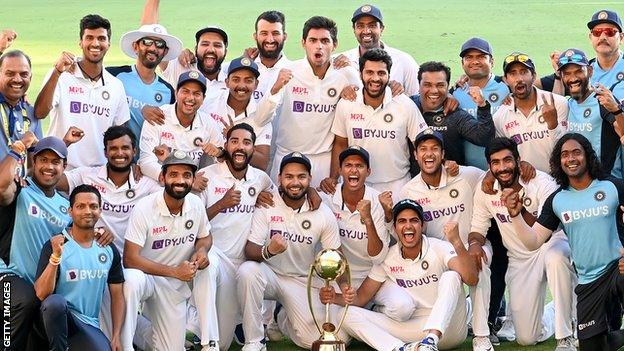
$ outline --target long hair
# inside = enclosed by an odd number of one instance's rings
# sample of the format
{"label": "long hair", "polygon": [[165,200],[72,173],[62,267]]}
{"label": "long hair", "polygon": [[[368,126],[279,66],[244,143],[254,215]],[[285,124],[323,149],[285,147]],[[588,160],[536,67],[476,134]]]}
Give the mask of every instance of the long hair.
{"label": "long hair", "polygon": [[578,133],[567,133],[558,140],[550,156],[550,173],[559,185],[565,188],[569,187],[569,179],[567,175],[563,170],[561,163],[561,151],[564,143],[569,140],[574,140],[578,142],[584,151],[587,167],[589,174],[592,179],[604,179],[606,175],[602,168],[598,157],[589,140],[584,136]]}

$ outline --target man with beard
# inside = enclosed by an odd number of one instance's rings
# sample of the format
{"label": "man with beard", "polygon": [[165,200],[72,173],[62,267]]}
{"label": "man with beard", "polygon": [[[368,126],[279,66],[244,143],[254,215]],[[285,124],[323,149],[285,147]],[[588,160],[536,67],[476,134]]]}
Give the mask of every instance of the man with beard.
{"label": "man with beard", "polygon": [[87,15],[80,21],[80,46],[84,57],[78,58],[70,52],[63,52],[45,79],[45,83],[35,102],[34,113],[37,118],[42,118],[49,114],[51,119],[48,134],[59,138],[63,137],[71,126],[76,126],[85,137],[77,143],[69,147],[67,163],[69,169],[84,166],[96,166],[105,164],[106,160],[102,147],[102,133],[112,125],[121,125],[130,119],[129,109],[123,84],[103,68],[103,59],[110,46],[111,32],[110,22],[98,15]]}
{"label": "man with beard", "polygon": [[500,106],[493,117],[497,136],[511,138],[516,142],[521,158],[529,163],[542,172],[548,172],[549,168],[548,159],[556,141],[567,131],[568,106],[565,98],[559,95],[547,92],[534,87],[536,76],[534,63],[529,56],[523,53],[515,52],[505,58],[503,64],[504,80],[512,93],[512,103]]}
{"label": "man with beard", "polygon": [[451,75],[451,71],[449,67],[440,62],[429,61],[420,66],[418,73],[418,80],[420,84],[420,94],[411,97],[418,107],[430,128],[442,134],[443,138],[447,141],[444,145],[445,159],[454,161],[461,165],[466,165],[464,153],[466,140],[477,145],[485,145],[494,135],[494,125],[492,120],[491,105],[484,97],[480,87],[476,85],[470,87],[466,93],[475,105],[477,118],[463,109],[457,109],[444,115],[444,106],[448,98],[449,86]]}
{"label": "man with beard", "polygon": [[[211,286],[211,277],[218,275],[218,257],[208,253],[212,245],[210,226],[201,199],[190,192],[197,166],[192,157],[181,150],[176,150],[165,159],[159,179],[165,186],[165,190],[146,196],[137,203],[130,217],[126,233],[123,260],[125,268],[124,296],[126,300],[126,316],[121,335],[123,350],[133,350],[132,343],[137,321],[137,312],[142,302],[144,315],[151,321],[153,334],[152,347],[156,350],[178,350],[184,348],[188,299],[193,296],[198,311],[202,338],[209,334],[210,324],[217,321],[215,306],[210,304],[206,296],[215,292],[216,287]],[[204,350],[215,350],[213,341]]]}
{"label": "man with beard", "polygon": [[356,72],[351,66],[336,70],[331,63],[331,55],[337,45],[337,24],[327,17],[316,16],[309,19],[304,25],[301,43],[306,52],[306,58],[292,63],[289,68],[281,70],[270,91],[259,104],[255,119],[258,125],[263,126],[275,116],[280,116],[277,122],[276,151],[271,170],[271,179],[276,180],[280,161],[286,154],[296,150],[306,155],[313,163],[312,186],[316,186],[324,179],[330,175],[331,161],[331,150],[334,138],[331,128],[336,104],[340,98],[341,91],[348,85],[359,84]]}
{"label": "man with beard", "polygon": [[257,139],[254,143],[254,152],[250,164],[264,171],[268,168],[273,128],[270,122],[261,128],[256,125],[255,116],[257,109],[257,105],[252,95],[257,87],[260,74],[257,63],[244,56],[232,60],[228,68],[228,76],[226,80],[227,88],[208,100],[202,105],[201,110],[210,116],[218,123],[224,125],[226,130],[234,125],[245,123],[253,128]]}
{"label": "man with beard", "polygon": [[524,201],[517,189],[505,188],[500,199],[507,208],[514,233],[528,251],[539,250],[558,228],[562,227],[569,240],[572,258],[579,281],[575,291],[577,298],[577,312],[579,345],[581,351],[596,350],[616,350],[624,345],[624,331],[618,329],[610,331],[607,323],[610,307],[607,301],[613,299],[621,303],[624,286],[624,250],[619,238],[622,234],[622,210],[624,203],[624,185],[620,179],[606,176],[600,165],[600,161],[587,138],[577,133],[570,133],[563,136],[556,144],[550,159],[551,173],[559,186],[545,201],[540,215],[534,223],[528,222],[525,217]]}
{"label": "man with beard", "polygon": [[[548,242],[536,250],[526,248],[518,238],[511,223],[510,213],[501,200],[500,193],[493,195],[482,192],[480,184],[475,189],[473,215],[469,238],[469,252],[474,259],[478,268],[485,267],[489,261],[483,248],[486,241],[485,235],[490,227],[491,219],[495,220],[501,231],[503,244],[507,250],[509,264],[505,278],[509,292],[509,306],[517,342],[521,345],[532,345],[550,338],[554,332],[557,342],[556,351],[575,350],[572,325],[573,314],[572,293],[576,280],[570,260],[570,247],[563,231],[557,231]],[[522,215],[528,223],[534,223],[549,196],[558,188],[555,182],[548,174],[538,170],[535,178],[525,183],[520,177],[519,163],[521,158],[516,142],[509,138],[495,138],[486,149],[486,158],[490,166],[490,171],[496,179],[494,187],[502,191],[509,189],[522,194]],[[554,313],[544,309],[547,285],[550,289],[554,302]],[[483,279],[490,280],[488,269]]]}
{"label": "man with beard", "polygon": [[[461,58],[462,67],[467,78],[467,82],[453,90],[452,94],[458,100],[460,108],[470,113],[473,117],[478,118],[479,112],[477,103],[475,102],[471,93],[476,88],[480,88],[482,95],[489,104],[492,116],[502,104],[505,99],[509,94],[509,89],[500,76],[496,76],[492,74],[492,70],[494,63],[492,46],[485,40],[474,36],[463,43],[459,55]],[[482,146],[466,141],[464,143],[464,152],[466,165],[478,167],[483,170],[487,170],[487,165],[483,157],[484,145]]]}
{"label": "man with beard", "polygon": [[566,87],[571,97],[568,101],[569,110],[568,119],[568,131],[580,133],[590,140],[604,170],[616,177],[622,178],[622,155],[620,138],[622,133],[617,131],[615,121],[620,126],[624,126],[624,114],[621,106],[611,91],[602,84],[597,84],[595,88],[589,84],[593,73],[593,69],[583,51],[576,49],[569,49],[560,54],[558,61],[559,71],[563,83]]}
{"label": "man with beard", "polygon": [[[122,287],[124,280],[120,254],[113,245],[101,246],[96,245],[95,238],[97,233],[95,227],[101,213],[101,199],[99,191],[91,185],[80,185],[71,192],[69,199],[69,213],[72,219],[72,226],[55,235],[43,246],[37,269],[37,278],[34,284],[35,292],[41,302],[41,316],[44,328],[51,350],[84,349],[102,351],[106,350],[121,351],[120,333],[125,311],[123,292]],[[108,294],[110,290],[110,313],[112,314],[113,326],[110,342],[100,329],[98,314],[104,293]]]}
{"label": "man with beard", "polygon": [[204,174],[210,181],[209,186],[203,191],[199,195],[202,200],[211,224],[211,233],[213,237],[213,247],[222,251],[218,281],[217,302],[220,347],[227,350],[232,340],[235,325],[240,322],[240,313],[237,300],[231,297],[236,294],[236,272],[238,268],[245,260],[244,248],[250,231],[257,198],[261,191],[271,191],[274,186],[266,173],[250,165],[254,153],[256,136],[253,128],[246,123],[238,123],[228,130],[224,157],[225,161],[211,165],[203,169]]}
{"label": "man with beard", "polygon": [[[176,90],[176,104],[160,106],[166,118],[163,125],[143,124],[140,140],[140,153],[139,164],[143,174],[155,180],[159,178],[161,166],[160,162],[173,150],[180,150],[186,152],[198,163],[204,154],[208,156],[219,156],[223,151],[217,148],[223,146],[223,137],[220,128],[213,119],[207,116],[200,110],[207,90],[205,77],[197,71],[189,71],[181,75]],[[201,174],[197,174],[197,180],[204,179]]]}
{"label": "man with beard", "polygon": [[174,90],[172,86],[154,72],[161,61],[177,58],[182,48],[182,42],[177,38],[167,34],[167,30],[159,24],[144,24],[139,29],[125,33],[121,38],[121,49],[128,56],[136,59],[135,64],[116,67],[106,67],[108,71],[123,82],[130,110],[131,118],[128,125],[135,135],[140,135],[141,130],[144,120],[141,110],[144,106],[149,105],[157,107],[166,104],[173,104],[175,100]]}
{"label": "man with beard", "polygon": [[[431,129],[427,129],[418,135],[414,143],[414,154],[420,169],[420,173],[407,183],[399,192],[399,199],[411,199],[419,203],[423,207],[424,232],[427,236],[445,240],[443,233],[445,225],[450,221],[458,223],[459,236],[465,248],[468,248],[468,236],[472,212],[472,200],[476,186],[485,172],[475,167],[460,166],[458,175],[451,176],[442,165],[445,159],[445,144],[442,134]],[[472,326],[475,337],[473,341],[473,351],[484,351],[492,349],[492,344],[488,338],[490,331],[487,322],[490,286],[489,267],[479,272],[479,284],[470,287],[470,295],[473,307]],[[488,242],[486,249],[488,253],[488,261],[492,256],[491,247]],[[391,207],[384,204],[384,209],[387,213],[392,211]]]}
{"label": "man with beard", "polygon": [[390,80],[400,83],[409,97],[418,94],[419,90],[419,85],[417,77],[419,67],[412,56],[400,50],[390,47],[385,43],[381,41],[381,36],[385,28],[383,21],[383,17],[380,9],[372,5],[363,5],[355,10],[351,19],[354,35],[359,44],[356,48],[347,51],[342,54],[350,61],[351,65],[355,68],[359,67],[360,58],[369,50],[374,48],[383,49],[391,56],[393,64],[393,71],[388,73]]}
{"label": "man with beard", "polygon": [[359,68],[363,89],[357,91],[357,98],[353,101],[343,99],[338,102],[331,131],[335,134],[332,150],[331,171],[329,178],[323,180],[321,187],[328,193],[334,193],[339,175],[339,154],[348,147],[356,145],[371,150],[371,176],[367,178],[368,185],[381,192],[390,191],[397,194],[401,187],[410,180],[409,144],[422,131],[426,128],[426,124],[415,104],[404,94],[393,96],[388,84],[393,61],[389,54],[382,49],[373,48],[367,51],[360,58]]}
{"label": "man with beard", "polygon": [[[366,279],[358,289],[356,294],[339,295],[335,293],[333,287],[320,289],[321,302],[343,305],[347,302],[353,305],[348,311],[343,328],[352,336],[365,342],[376,350],[385,351],[434,351],[456,347],[463,343],[467,336],[466,302],[462,284],[475,285],[478,281],[476,269],[468,254],[460,237],[457,222],[448,222],[443,229],[446,241],[423,235],[424,215],[423,208],[413,200],[406,199],[397,203],[392,210],[394,227],[399,243],[391,248],[383,263],[374,266]],[[370,311],[363,308],[375,295],[387,280],[399,285],[410,297],[416,307],[408,320],[397,321],[381,313]]]}
{"label": "man with beard", "polygon": [[[238,300],[243,316],[242,322],[246,341],[243,351],[266,350],[262,320],[262,299],[275,300],[282,304],[284,308],[277,314],[277,322],[281,331],[300,347],[309,348],[317,338],[318,334],[306,302],[306,284],[309,265],[313,261],[318,247],[325,249],[340,249],[340,241],[335,216],[326,205],[321,204],[318,210],[312,211],[309,206],[306,195],[311,181],[311,161],[301,153],[296,152],[285,155],[280,164],[279,171],[280,196],[275,196],[275,203],[273,207],[257,209],[254,213],[249,236],[244,249],[247,261],[240,266],[237,274],[238,284]],[[316,313],[323,313],[324,307],[317,299],[312,302]],[[341,282],[341,290],[354,290],[345,282]],[[341,340],[348,341],[348,335],[342,331],[338,333]],[[333,314],[336,320],[339,316],[334,309]]]}

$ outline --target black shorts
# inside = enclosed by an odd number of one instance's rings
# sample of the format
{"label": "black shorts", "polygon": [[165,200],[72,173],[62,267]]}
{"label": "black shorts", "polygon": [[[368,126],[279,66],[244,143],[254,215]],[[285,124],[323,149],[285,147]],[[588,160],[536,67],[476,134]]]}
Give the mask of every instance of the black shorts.
{"label": "black shorts", "polygon": [[618,265],[618,261],[614,261],[600,277],[592,282],[587,284],[578,284],[575,290],[577,297],[577,302],[578,336],[579,340],[587,339],[602,333],[608,331],[607,313],[608,301],[615,299],[622,300],[624,289],[624,275],[619,274]]}

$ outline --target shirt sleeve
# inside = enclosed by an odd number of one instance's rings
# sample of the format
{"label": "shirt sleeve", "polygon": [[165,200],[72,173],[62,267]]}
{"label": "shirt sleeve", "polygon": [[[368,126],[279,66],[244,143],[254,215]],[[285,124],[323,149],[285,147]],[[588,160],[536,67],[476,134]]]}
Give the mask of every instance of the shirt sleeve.
{"label": "shirt sleeve", "polygon": [[84,184],[84,179],[83,181],[82,175],[85,170],[86,167],[79,167],[74,169],[67,171],[64,173],[67,179],[68,183],[68,193],[71,193],[75,187],[79,185]]}
{"label": "shirt sleeve", "polygon": [[337,104],[335,111],[333,122],[331,129],[331,132],[337,136],[344,138],[348,138],[347,134],[346,125],[346,119],[348,114],[346,104],[347,106],[348,102],[341,99]]}
{"label": "shirt sleeve", "polygon": [[387,279],[387,275],[385,271],[381,265],[377,264],[375,264],[371,269],[368,275],[369,278],[378,282],[382,283],[386,281]]}
{"label": "shirt sleeve", "polygon": [[407,134],[410,142],[413,142],[418,134],[428,127],[426,122],[423,117],[420,111],[414,103],[406,97],[405,101],[406,101],[405,105],[407,108],[406,112],[408,117],[407,126]]}
{"label": "shirt sleeve", "polygon": [[199,225],[199,229],[197,237],[199,239],[205,238],[209,236],[211,227],[210,223],[207,217],[207,214],[203,205],[202,203],[201,209],[198,214]]}
{"label": "shirt sleeve", "polygon": [[[553,193],[557,190],[558,186],[556,182],[552,177],[545,173],[538,173],[538,177],[537,177],[532,181],[539,181],[538,189],[537,190],[538,194],[537,197],[538,201],[544,199],[548,199],[552,193]],[[545,205],[545,201],[540,201],[538,208],[538,213],[541,213],[544,205]]]}
{"label": "shirt sleeve", "polygon": [[[282,105],[284,93],[285,90],[290,88],[289,84],[287,84],[274,95],[270,95],[270,88],[264,96],[258,103],[256,113],[254,119],[255,123],[259,126],[262,127],[273,120],[277,110]],[[274,83],[271,83],[270,86],[272,88]]]}
{"label": "shirt sleeve", "polygon": [[430,239],[430,244],[432,245],[432,249],[436,252],[437,255],[443,259],[444,265],[446,270],[450,269],[449,268],[448,263],[452,258],[457,257],[454,247],[449,243],[445,241],[441,240]]}
{"label": "shirt sleeve", "polygon": [[173,58],[175,59],[169,61],[167,65],[167,67],[162,73],[161,77],[171,85],[173,86],[177,86],[177,83],[179,76],[182,72],[180,68],[181,68],[181,66],[177,58]]}
{"label": "shirt sleeve", "polygon": [[505,120],[502,115],[504,110],[500,107],[494,114],[492,118],[495,130],[495,136],[498,137],[508,137],[505,134],[503,125]]}
{"label": "shirt sleeve", "polygon": [[553,208],[553,201],[556,194],[561,190],[557,190],[548,197],[543,206],[540,214],[537,220],[538,223],[550,230],[554,231],[558,228],[561,223],[560,219],[556,215]]}
{"label": "shirt sleeve", "polygon": [[123,274],[123,269],[121,261],[121,257],[116,247],[112,244],[108,245],[112,249],[113,257],[112,264],[109,270],[107,282],[109,284],[119,284],[125,281]]}
{"label": "shirt sleeve", "polygon": [[325,215],[326,221],[324,228],[320,235],[320,242],[323,249],[338,249],[341,245],[340,239],[338,234],[339,232],[339,228],[336,220],[334,215],[325,205],[321,205],[324,207],[323,211]]}
{"label": "shirt sleeve", "polygon": [[138,163],[141,168],[141,172],[145,175],[157,181],[161,170],[161,166],[156,156],[153,152],[154,148],[159,145],[160,141],[158,126],[148,123],[144,123],[141,131],[140,142],[140,155]]}
{"label": "shirt sleeve", "polygon": [[264,127],[260,127],[255,130],[257,138],[256,141],[255,145],[261,145],[270,146],[272,141],[273,128],[272,123],[273,122],[268,122]]}
{"label": "shirt sleeve", "polygon": [[139,208],[135,207],[132,212],[128,221],[128,225],[124,236],[125,240],[136,244],[143,248],[147,239],[147,236],[149,224],[146,219],[144,214],[140,207]]}
{"label": "shirt sleeve", "polygon": [[567,122],[569,110],[568,104],[566,98],[558,95],[554,94],[555,107],[557,111],[557,116],[558,124],[556,128],[552,132],[554,143],[558,140],[565,134],[568,132],[568,124]]}
{"label": "shirt sleeve", "polygon": [[477,187],[480,187],[480,182],[484,175],[485,175],[485,171],[482,170],[476,167],[470,166],[460,166],[460,173],[461,177],[467,181],[472,189],[476,191]]}
{"label": "shirt sleeve", "polygon": [[130,114],[129,105],[126,96],[125,90],[122,83],[120,81],[117,88],[121,92],[115,92],[116,94],[120,94],[120,98],[118,99],[117,106],[113,123],[115,125],[121,125],[130,120]]}
{"label": "shirt sleeve", "polygon": [[269,238],[269,224],[267,220],[268,216],[268,209],[262,208],[257,208],[252,217],[252,222],[251,229],[247,240],[261,246],[265,245]]}
{"label": "shirt sleeve", "polygon": [[483,107],[478,107],[477,112],[477,117],[476,119],[467,112],[463,110],[459,110],[455,112],[458,116],[458,130],[461,136],[465,139],[476,145],[485,146],[491,141],[495,134],[495,128],[491,113],[491,108],[489,102]]}
{"label": "shirt sleeve", "polygon": [[480,188],[482,183],[479,183],[476,188],[475,193],[473,199],[473,213],[471,223],[471,227],[470,232],[475,232],[480,234],[485,237],[489,228],[490,228],[492,215],[488,209],[486,203],[487,200],[486,195]]}

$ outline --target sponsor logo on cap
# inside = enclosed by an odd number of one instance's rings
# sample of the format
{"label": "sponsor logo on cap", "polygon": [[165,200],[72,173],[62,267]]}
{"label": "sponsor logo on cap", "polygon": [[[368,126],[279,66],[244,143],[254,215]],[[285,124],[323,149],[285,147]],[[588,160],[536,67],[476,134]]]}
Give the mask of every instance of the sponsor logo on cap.
{"label": "sponsor logo on cap", "polygon": [[499,97],[496,93],[492,93],[492,95],[491,93],[488,99],[492,102],[496,102],[499,98]]}
{"label": "sponsor logo on cap", "polygon": [[186,221],[185,226],[186,229],[190,229],[192,228],[194,223],[193,224],[193,220],[190,220],[190,219]]}
{"label": "sponsor logo on cap", "polygon": [[104,100],[108,100],[110,97],[110,93],[109,95],[108,91],[104,90],[102,93],[102,97]]}
{"label": "sponsor logo on cap", "polygon": [[186,158],[187,154],[183,151],[179,150],[176,150],[173,154],[174,157],[178,159],[182,159]]}
{"label": "sponsor logo on cap", "polygon": [[591,112],[591,108],[588,108],[584,110],[583,115],[586,118],[590,116],[592,111]]}
{"label": "sponsor logo on cap", "polygon": [[598,19],[604,19],[608,18],[608,16],[607,12],[603,11],[598,14]]}
{"label": "sponsor logo on cap", "polygon": [[606,197],[606,195],[604,191],[597,191],[594,195],[594,199],[597,201],[603,201]]}
{"label": "sponsor logo on cap", "polygon": [[336,89],[334,88],[329,88],[327,92],[329,97],[335,97],[337,93]]}
{"label": "sponsor logo on cap", "polygon": [[190,71],[188,77],[194,79],[198,79],[199,77],[199,73],[195,71]]}
{"label": "sponsor logo on cap", "polygon": [[457,198],[459,195],[459,193],[457,189],[451,189],[449,192],[449,196],[452,198]]}
{"label": "sponsor logo on cap", "polygon": [[423,133],[423,134],[428,135],[434,134],[434,131],[430,128],[428,128],[424,130]]}
{"label": "sponsor logo on cap", "polygon": [[306,230],[311,228],[311,222],[307,219],[303,221],[302,224],[301,223],[303,229],[307,229]]}
{"label": "sponsor logo on cap", "polygon": [[250,66],[251,64],[251,60],[247,58],[242,58],[240,62],[241,62],[241,65],[246,66]]}
{"label": "sponsor logo on cap", "polygon": [[371,11],[372,10],[371,6],[367,5],[363,5],[365,6],[362,6],[360,10],[362,11],[360,12],[366,13]]}
{"label": "sponsor logo on cap", "polygon": [[107,257],[104,253],[100,253],[102,254],[99,254],[98,259],[101,263],[106,263],[107,261]]}
{"label": "sponsor logo on cap", "polygon": [[253,197],[253,195],[254,197],[256,193],[256,189],[254,187],[250,187],[248,190],[248,194]]}
{"label": "sponsor logo on cap", "polygon": [[392,122],[393,118],[392,114],[388,113],[389,114],[385,114],[383,118],[386,123],[388,123]]}
{"label": "sponsor logo on cap", "polygon": [[354,145],[350,147],[350,149],[359,150],[361,150],[361,147],[358,145]]}
{"label": "sponsor logo on cap", "polygon": [[565,55],[566,57],[570,57],[574,55],[574,51],[573,50],[570,50],[566,51]]}
{"label": "sponsor logo on cap", "polygon": [[155,101],[157,102],[161,102],[162,100],[162,95],[160,93],[156,93],[154,97]]}

